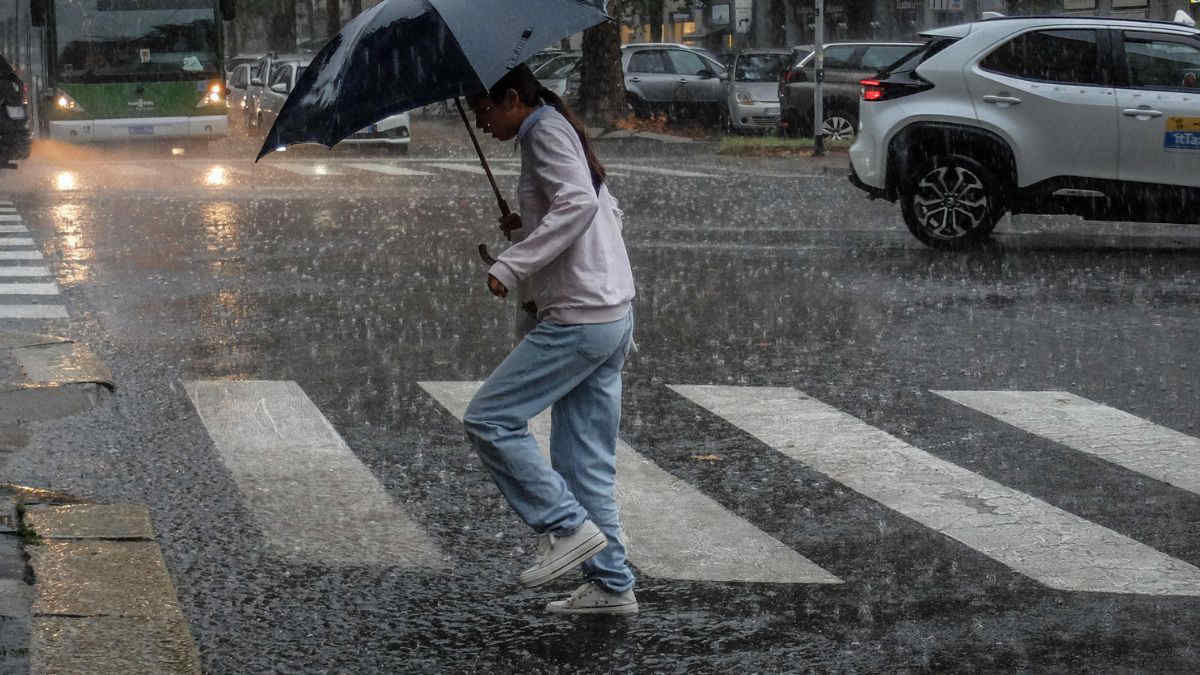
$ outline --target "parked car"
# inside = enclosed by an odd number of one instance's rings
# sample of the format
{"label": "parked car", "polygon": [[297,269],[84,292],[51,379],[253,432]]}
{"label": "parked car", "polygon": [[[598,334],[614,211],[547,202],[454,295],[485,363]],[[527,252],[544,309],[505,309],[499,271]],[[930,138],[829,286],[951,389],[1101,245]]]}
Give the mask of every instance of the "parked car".
{"label": "parked car", "polygon": [[775,130],[780,120],[778,92],[778,82],[781,70],[786,69],[791,63],[792,51],[787,49],[749,49],[736,54],[727,75],[726,100],[728,111],[728,125],[734,131]]}
{"label": "parked car", "polygon": [[391,148],[402,154],[408,154],[411,137],[410,113],[406,112],[387,117],[380,121],[362,129],[338,144],[341,145],[371,145]]}
{"label": "parked car", "polygon": [[240,65],[246,64],[252,65],[265,55],[262,54],[238,54],[224,60],[224,67],[227,83],[234,70]]}
{"label": "parked car", "polygon": [[[872,76],[921,47],[921,42],[882,43],[878,42],[844,42],[824,45],[823,118],[822,130],[826,137],[838,140],[850,140],[854,135],[859,121],[859,81]],[[781,131],[788,135],[811,135],[814,126],[813,121],[816,53],[810,51],[782,72],[778,85],[778,96],[781,112]]]}
{"label": "parked car", "polygon": [[532,71],[536,71],[543,64],[564,54],[563,50],[555,48],[546,48],[536,53],[524,62]]}
{"label": "parked car", "polygon": [[985,239],[1005,212],[1072,214],[1095,220],[1200,223],[1200,31],[1182,24],[1074,16],[1045,18],[997,18],[927,32],[924,47],[877,77],[862,80],[862,129],[850,151],[852,182],[873,196],[900,202],[905,223],[916,238],[932,247],[957,248]]}
{"label": "parked car", "polygon": [[579,67],[582,61],[582,54],[577,52],[563,54],[542,64],[534,73],[541,83],[560,97],[567,101],[569,106],[576,107],[580,81]]}
{"label": "parked car", "polygon": [[230,126],[240,126],[244,129],[249,127],[249,118],[251,113],[248,107],[250,103],[248,96],[250,74],[252,63],[241,63],[232,70],[227,78],[226,91],[226,104],[228,111]]}
{"label": "parked car", "polygon": [[31,150],[31,136],[29,127],[28,94],[26,86],[4,57],[0,54],[0,168],[16,168],[15,161],[27,158]]}
{"label": "parked car", "polygon": [[278,59],[272,61],[266,82],[259,95],[254,126],[264,131],[270,129],[300,76],[311,61],[311,55],[302,59],[292,59],[288,60]]}
{"label": "parked car", "polygon": [[645,118],[656,111],[664,111],[675,117],[703,114],[719,120],[725,107],[725,87],[722,79],[727,71],[720,63],[680,44],[668,43],[640,43],[624,45],[621,49],[623,70],[628,101],[636,114]]}
{"label": "parked car", "polygon": [[250,70],[250,77],[246,95],[249,102],[247,106],[249,113],[248,119],[250,127],[261,127],[259,122],[262,99],[267,87],[266,83],[274,71],[272,67],[276,62],[293,61],[310,61],[313,54],[287,54],[281,55],[273,52],[269,52],[255,61]]}

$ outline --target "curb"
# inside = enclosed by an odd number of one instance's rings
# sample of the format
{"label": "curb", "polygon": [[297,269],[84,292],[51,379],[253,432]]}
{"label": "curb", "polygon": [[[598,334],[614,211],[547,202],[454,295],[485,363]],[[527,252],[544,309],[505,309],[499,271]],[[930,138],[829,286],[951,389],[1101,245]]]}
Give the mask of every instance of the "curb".
{"label": "curb", "polygon": [[25,594],[28,600],[26,657],[30,674],[79,672],[124,674],[149,673],[200,675],[201,670],[198,650],[178,603],[175,587],[162,557],[147,507],[137,504],[111,504],[61,503],[70,498],[50,500],[28,491],[17,498],[26,504],[20,524],[26,536],[24,550],[35,583]]}
{"label": "curb", "polygon": [[79,413],[93,408],[115,388],[111,372],[86,346],[66,338],[46,335],[6,332],[0,332],[0,424],[54,419]]}

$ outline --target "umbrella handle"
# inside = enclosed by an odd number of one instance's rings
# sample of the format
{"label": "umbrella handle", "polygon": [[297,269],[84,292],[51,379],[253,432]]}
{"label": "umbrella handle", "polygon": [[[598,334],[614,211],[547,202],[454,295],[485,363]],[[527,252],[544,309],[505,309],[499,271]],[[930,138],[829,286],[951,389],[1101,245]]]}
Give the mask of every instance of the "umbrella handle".
{"label": "umbrella handle", "polygon": [[510,210],[506,202],[502,197],[488,163],[483,153],[472,128],[467,118],[459,97],[455,96],[454,100],[459,113],[462,120],[467,129],[482,166],[490,183],[498,203],[502,216],[506,216],[510,214]]}

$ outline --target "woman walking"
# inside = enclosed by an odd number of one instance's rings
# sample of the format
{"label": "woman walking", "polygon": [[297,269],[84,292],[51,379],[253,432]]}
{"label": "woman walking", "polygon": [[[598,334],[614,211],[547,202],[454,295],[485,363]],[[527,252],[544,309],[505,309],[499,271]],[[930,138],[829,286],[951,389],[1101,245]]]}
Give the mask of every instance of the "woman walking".
{"label": "woman walking", "polygon": [[[518,190],[520,213],[501,219],[501,229],[523,233],[490,267],[487,279],[490,292],[502,298],[516,288],[521,300],[535,303],[537,323],[485,382],[463,416],[467,435],[510,506],[540,535],[538,559],[519,576],[526,588],[548,583],[581,564],[586,580],[569,598],[547,604],[549,612],[569,614],[632,614],[638,611],[614,494],[615,452],[621,409],[621,371],[632,340],[634,285],[616,204],[605,183],[605,170],[592,152],[583,128],[556,94],[543,87],[524,64],[504,75],[488,92],[468,99],[478,127],[502,141],[519,139],[522,161]],[[546,463],[527,427],[528,420],[547,408],[552,408],[551,461]]]}

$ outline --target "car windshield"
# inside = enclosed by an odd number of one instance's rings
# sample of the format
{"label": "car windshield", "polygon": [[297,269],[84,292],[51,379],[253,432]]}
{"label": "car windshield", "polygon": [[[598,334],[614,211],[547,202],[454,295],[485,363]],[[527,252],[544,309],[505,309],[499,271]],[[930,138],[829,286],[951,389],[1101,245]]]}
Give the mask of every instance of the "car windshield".
{"label": "car windshield", "polygon": [[580,57],[561,57],[548,62],[538,69],[536,76],[543,79],[558,79],[565,78],[573,72],[579,63]]}
{"label": "car windshield", "polygon": [[747,54],[739,56],[736,62],[734,80],[742,82],[774,82],[778,80],[780,71],[786,67],[789,55],[781,53],[771,53],[767,54]]}
{"label": "car windshield", "polygon": [[172,73],[216,73],[218,34],[214,3],[206,0],[180,0],[173,2],[153,2],[149,0],[65,0],[57,3],[55,9],[55,28],[59,49],[56,62],[62,81],[94,81],[119,80],[140,76],[161,76]]}

